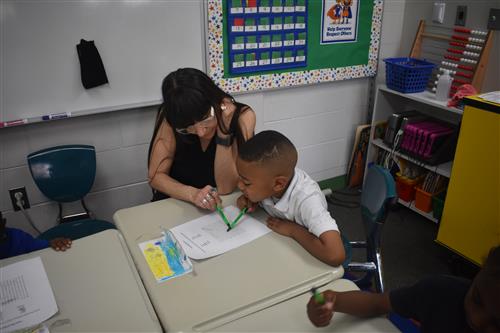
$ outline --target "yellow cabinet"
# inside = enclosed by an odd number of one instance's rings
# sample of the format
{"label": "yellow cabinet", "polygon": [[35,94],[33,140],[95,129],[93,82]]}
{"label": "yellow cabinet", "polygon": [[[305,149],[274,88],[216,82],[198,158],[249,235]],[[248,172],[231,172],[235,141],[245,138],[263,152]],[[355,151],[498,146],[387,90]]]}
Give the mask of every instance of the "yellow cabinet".
{"label": "yellow cabinet", "polygon": [[437,239],[439,243],[447,247],[478,265],[482,264],[490,248],[500,244],[500,104],[486,102],[477,97],[465,98],[465,107],[454,161],[442,218]]}

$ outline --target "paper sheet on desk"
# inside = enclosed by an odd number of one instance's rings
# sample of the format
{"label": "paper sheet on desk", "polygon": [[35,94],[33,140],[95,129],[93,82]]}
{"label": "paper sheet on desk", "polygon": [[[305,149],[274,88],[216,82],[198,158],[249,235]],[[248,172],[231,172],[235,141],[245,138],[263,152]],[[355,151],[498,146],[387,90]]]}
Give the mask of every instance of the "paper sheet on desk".
{"label": "paper sheet on desk", "polygon": [[37,325],[51,317],[59,311],[46,273],[40,257],[35,258],[28,259],[0,268],[0,332],[5,333]]}
{"label": "paper sheet on desk", "polygon": [[[266,225],[253,218],[249,215],[244,215],[235,228],[227,232],[227,227],[223,222],[218,214],[215,212],[175,227],[170,230],[181,243],[184,250],[189,257],[193,259],[203,259],[218,255],[238,247],[254,240],[266,234],[271,231]],[[228,206],[223,210],[230,221],[234,220],[239,212],[238,208],[234,206]]]}

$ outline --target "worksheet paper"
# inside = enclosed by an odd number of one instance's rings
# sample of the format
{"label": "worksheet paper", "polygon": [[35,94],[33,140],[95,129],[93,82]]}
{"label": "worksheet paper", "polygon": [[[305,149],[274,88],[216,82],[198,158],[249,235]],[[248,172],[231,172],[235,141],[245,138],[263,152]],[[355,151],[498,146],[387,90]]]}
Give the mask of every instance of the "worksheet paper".
{"label": "worksheet paper", "polygon": [[[248,215],[244,215],[233,229],[228,232],[226,224],[222,221],[221,216],[216,212],[212,213],[175,227],[170,230],[181,244],[188,257],[199,260],[222,254],[254,240],[266,234],[271,231],[265,224]],[[225,208],[224,212],[229,221],[233,221],[239,213],[238,208],[232,205]]]}
{"label": "worksheet paper", "polygon": [[0,332],[5,333],[34,326],[48,319],[58,312],[53,292],[40,257],[28,259],[0,268]]}

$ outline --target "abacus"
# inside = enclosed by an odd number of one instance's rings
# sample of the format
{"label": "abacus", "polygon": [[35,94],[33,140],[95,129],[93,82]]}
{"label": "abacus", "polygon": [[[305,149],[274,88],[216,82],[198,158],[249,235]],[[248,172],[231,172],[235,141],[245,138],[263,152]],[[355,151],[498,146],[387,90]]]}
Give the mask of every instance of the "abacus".
{"label": "abacus", "polygon": [[435,64],[436,68],[430,78],[427,89],[435,93],[438,78],[444,69],[449,70],[453,80],[452,86],[450,90],[450,97],[461,84],[470,84],[480,93],[486,70],[489,55],[493,41],[493,31],[475,30],[462,27],[452,27],[433,25],[426,25],[425,21],[421,19],[409,57],[424,59]]}

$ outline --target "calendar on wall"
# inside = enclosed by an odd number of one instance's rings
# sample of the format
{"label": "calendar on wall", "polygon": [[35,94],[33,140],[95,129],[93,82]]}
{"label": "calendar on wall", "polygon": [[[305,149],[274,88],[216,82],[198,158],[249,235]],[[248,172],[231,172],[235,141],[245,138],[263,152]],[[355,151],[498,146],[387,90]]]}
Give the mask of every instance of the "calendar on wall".
{"label": "calendar on wall", "polygon": [[226,5],[227,18],[225,22],[229,46],[229,73],[235,74],[305,67],[307,59],[307,0],[260,0],[227,0]]}
{"label": "calendar on wall", "polygon": [[383,2],[382,0],[208,0],[207,5],[208,26],[207,45],[207,70],[210,77],[224,90],[230,93],[288,87],[341,80],[375,76],[377,70]]}

